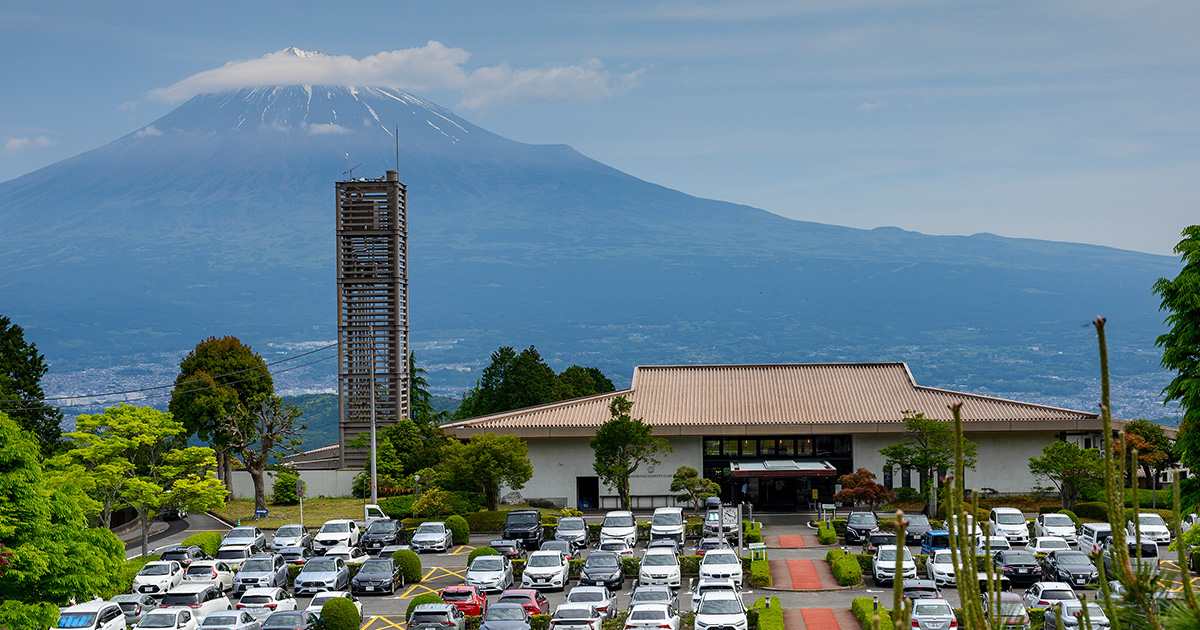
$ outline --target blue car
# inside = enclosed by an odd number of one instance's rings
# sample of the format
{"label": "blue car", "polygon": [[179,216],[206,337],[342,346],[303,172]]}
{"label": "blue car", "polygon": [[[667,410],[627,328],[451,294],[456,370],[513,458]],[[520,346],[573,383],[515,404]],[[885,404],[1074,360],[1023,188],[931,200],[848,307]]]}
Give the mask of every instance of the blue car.
{"label": "blue car", "polygon": [[921,549],[920,553],[923,555],[932,556],[934,551],[942,549],[949,549],[949,530],[939,529],[925,532],[921,540]]}

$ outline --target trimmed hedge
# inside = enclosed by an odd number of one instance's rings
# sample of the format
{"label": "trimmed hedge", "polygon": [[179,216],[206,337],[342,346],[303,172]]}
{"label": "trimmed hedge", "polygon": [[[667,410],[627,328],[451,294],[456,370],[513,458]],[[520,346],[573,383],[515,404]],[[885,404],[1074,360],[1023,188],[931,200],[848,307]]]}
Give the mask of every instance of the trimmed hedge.
{"label": "trimmed hedge", "polygon": [[863,580],[864,570],[860,564],[860,560],[840,549],[831,549],[826,555],[826,561],[830,563],[832,572],[835,578],[841,586],[850,586],[860,584]]}
{"label": "trimmed hedge", "polygon": [[489,546],[484,546],[482,547],[478,547],[471,551],[468,557],[467,563],[468,567],[477,557],[482,556],[500,555],[497,550]]}
{"label": "trimmed hedge", "polygon": [[702,560],[702,556],[696,555],[687,555],[679,557],[680,565],[680,570],[682,574],[698,574],[700,561]]}
{"label": "trimmed hedge", "polygon": [[296,565],[288,564],[288,582],[289,586],[293,585],[296,578],[303,568],[303,565]]}
{"label": "trimmed hedge", "polygon": [[419,605],[434,603],[445,603],[437,594],[431,593],[424,593],[413,598],[409,603],[406,612],[405,617],[406,621],[410,619],[413,611]]}
{"label": "trimmed hedge", "polygon": [[759,543],[763,542],[761,530],[752,530],[754,531],[749,531],[744,534],[744,542],[748,544],[753,543]]}
{"label": "trimmed hedge", "polygon": [[784,630],[783,610],[779,598],[773,596],[769,598],[769,607],[767,598],[757,598],[750,610],[757,613],[757,630]]}
{"label": "trimmed hedge", "polygon": [[511,561],[511,563],[513,568],[514,580],[518,579],[522,576],[528,560],[522,559],[516,559]]}
{"label": "trimmed hedge", "polygon": [[585,559],[573,559],[569,560],[569,572],[568,577],[577,578],[580,576]]}
{"label": "trimmed hedge", "polygon": [[507,514],[500,511],[478,511],[462,515],[467,523],[471,532],[480,533],[497,533],[502,532]]}
{"label": "trimmed hedge", "polygon": [[750,583],[756,586],[771,586],[772,582],[769,565],[766,560],[755,560],[751,562],[750,573]]}
{"label": "trimmed hedge", "polygon": [[216,532],[201,532],[192,535],[184,539],[180,545],[187,546],[195,545],[200,547],[205,553],[211,557],[215,555],[219,550],[222,538],[220,534]]}
{"label": "trimmed hedge", "polygon": [[1044,627],[1044,618],[1046,611],[1043,609],[1032,609],[1027,611],[1031,620],[1030,627],[1033,628],[1037,628]]}
{"label": "trimmed hedge", "polygon": [[532,615],[530,630],[548,630],[549,628],[550,621],[553,617],[550,615]]}
{"label": "trimmed hedge", "polygon": [[587,523],[590,535],[593,540],[598,541],[600,537],[602,527],[601,523]]}
{"label": "trimmed hedge", "polygon": [[703,524],[699,522],[694,523],[690,522],[685,525],[685,537],[690,538],[702,538],[702,528]]}
{"label": "trimmed hedge", "polygon": [[446,526],[451,530],[453,538],[453,543],[457,545],[465,545],[469,543],[470,539],[470,528],[468,523],[463,516],[453,515],[446,519]]}
{"label": "trimmed hedge", "polygon": [[388,516],[392,518],[401,520],[413,517],[412,506],[414,502],[414,495],[401,495],[380,500],[379,505],[381,510]]}
{"label": "trimmed hedge", "polygon": [[341,597],[335,597],[326,601],[320,612],[321,625],[324,630],[358,630],[361,624],[360,616],[357,608],[349,598]]}
{"label": "trimmed hedge", "polygon": [[1081,502],[1075,504],[1074,513],[1080,518],[1084,518],[1099,521],[1108,521],[1107,505],[1103,502],[1097,501],[1095,502]]}
{"label": "trimmed hedge", "polygon": [[620,559],[623,575],[627,577],[638,577],[640,572],[640,558],[634,557],[624,557]]}
{"label": "trimmed hedge", "polygon": [[838,537],[837,531],[828,523],[822,521],[818,523],[818,540],[821,545],[833,545],[837,543]]}
{"label": "trimmed hedge", "polygon": [[[873,619],[875,614],[874,606],[874,602],[873,598],[861,597],[852,599],[851,611],[861,624],[863,628],[870,628],[874,627]],[[893,624],[890,611],[882,607],[878,610],[880,628],[890,628]]]}
{"label": "trimmed hedge", "polygon": [[415,552],[407,549],[402,549],[393,553],[391,558],[401,567],[406,584],[415,584],[421,582],[424,573],[420,558]]}

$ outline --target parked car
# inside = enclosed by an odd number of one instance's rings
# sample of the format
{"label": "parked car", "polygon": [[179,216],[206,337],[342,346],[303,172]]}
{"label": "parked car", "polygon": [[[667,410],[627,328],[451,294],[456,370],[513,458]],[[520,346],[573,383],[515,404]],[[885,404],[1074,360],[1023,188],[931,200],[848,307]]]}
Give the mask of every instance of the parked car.
{"label": "parked car", "polygon": [[1099,576],[1098,569],[1087,554],[1081,551],[1069,550],[1059,550],[1052,552],[1042,559],[1043,579],[1065,582],[1077,587],[1097,582]]}
{"label": "parked car", "polygon": [[919,514],[906,514],[904,518],[909,522],[905,530],[906,534],[906,544],[911,545],[919,545],[925,533],[933,528],[927,516]]}
{"label": "parked car", "polygon": [[1024,515],[1019,509],[1008,507],[997,507],[990,510],[988,525],[988,533],[993,536],[1002,536],[1008,541],[1010,546],[1015,545],[1023,545],[1028,543],[1029,535],[1028,524]]}
{"label": "parked car", "polygon": [[[978,539],[984,535],[981,525],[976,522],[973,515],[967,513],[965,526],[959,527],[955,530],[960,542],[967,544],[974,545]],[[954,528],[954,524],[957,523],[957,515],[952,514],[946,522],[947,532]]]}
{"label": "parked car", "polygon": [[1139,513],[1136,517],[1137,522],[1129,522],[1126,527],[1127,535],[1132,536],[1140,535],[1142,539],[1168,545],[1171,541],[1171,533],[1161,516],[1154,513]]}
{"label": "parked car", "polygon": [[637,526],[631,511],[613,511],[607,513],[602,523],[600,534],[601,541],[608,539],[622,540],[631,548],[637,545]]}
{"label": "parked car", "polygon": [[[1147,572],[1151,575],[1157,575],[1158,571],[1159,552],[1157,543],[1148,540],[1136,541],[1126,538],[1130,564],[1136,572]],[[1105,541],[1101,555],[1108,575],[1114,575],[1114,559],[1115,551],[1113,547],[1114,540],[1110,538]]]}
{"label": "parked car", "polygon": [[876,529],[869,532],[863,537],[862,546],[862,553],[866,554],[873,555],[880,545],[896,545],[896,533]]}
{"label": "parked car", "polygon": [[[483,617],[480,626],[480,630],[530,630],[532,625],[532,617],[524,607],[516,604],[497,604],[490,607]],[[411,623],[409,627],[412,630]]]}
{"label": "parked car", "polygon": [[244,562],[235,576],[233,587],[233,593],[237,595],[254,588],[284,588],[288,586],[289,574],[287,563],[281,555],[272,553],[273,554],[262,554],[252,557]]}
{"label": "parked car", "polygon": [[533,551],[538,550],[544,539],[544,531],[541,521],[541,511],[534,509],[526,510],[513,510],[506,515],[502,538],[508,540],[521,540],[527,550]]}
{"label": "parked car", "polygon": [[681,619],[677,610],[668,604],[654,603],[643,603],[633,607],[627,616],[624,627],[625,630],[654,630],[658,629],[671,630],[679,630],[681,626]]}
{"label": "parked car", "polygon": [[681,553],[681,549],[680,545],[676,540],[669,538],[662,538],[657,540],[649,541],[646,546],[646,549],[667,549],[677,556]]}
{"label": "parked car", "polygon": [[427,522],[420,524],[409,541],[409,545],[413,551],[419,553],[430,550],[445,552],[451,549],[453,545],[452,533],[443,521]]}
{"label": "parked car", "polygon": [[154,594],[162,594],[182,583],[184,575],[184,569],[179,562],[171,561],[148,562],[134,577],[132,584],[132,590],[139,593]]}
{"label": "parked car", "polygon": [[675,590],[664,586],[637,586],[630,595],[628,608],[631,609],[639,604],[664,604],[668,605],[674,609],[678,610],[679,606],[679,601]]}
{"label": "parked car", "polygon": [[285,547],[278,552],[289,565],[304,565],[309,560],[316,557],[310,547]]}
{"label": "parked car", "polygon": [[148,613],[138,624],[137,628],[152,629],[193,630],[197,630],[199,624],[196,618],[189,609],[172,609],[164,610],[160,609]]}
{"label": "parked car", "polygon": [[1051,536],[1035,536],[1025,548],[1026,550],[1036,554],[1047,554],[1056,550],[1070,550],[1069,544],[1065,539]]}
{"label": "parked car", "polygon": [[252,546],[257,550],[261,550],[266,548],[266,537],[264,532],[256,526],[241,526],[233,528],[226,533],[222,539],[221,546],[237,546],[248,545]]}
{"label": "parked car", "polygon": [[256,549],[249,543],[244,545],[226,545],[219,548],[215,558],[226,562],[231,569],[238,570],[243,563],[249,558],[256,554]]}
{"label": "parked car", "polygon": [[317,557],[306,563],[294,579],[293,592],[298,595],[304,595],[315,594],[327,591],[340,591],[349,590],[349,571],[343,559],[339,558]]}
{"label": "parked car", "polygon": [[511,560],[523,559],[527,557],[527,553],[521,540],[496,540],[489,543],[490,547]]}
{"label": "parked car", "polygon": [[168,547],[160,556],[160,561],[176,561],[186,568],[190,566],[193,562],[197,561],[210,559],[208,555],[198,546],[193,545],[189,546],[181,546]]}
{"label": "parked car", "polygon": [[462,585],[445,587],[438,595],[444,602],[453,604],[466,615],[473,616],[480,616],[486,611],[488,604],[486,593],[474,586]]}
{"label": "parked car", "polygon": [[580,517],[567,517],[559,520],[555,530],[555,539],[568,542],[576,549],[581,549],[591,546],[591,540],[590,530],[585,520]]}
{"label": "parked car", "polygon": [[701,600],[706,594],[716,591],[721,591],[730,593],[738,597],[740,592],[732,580],[726,579],[699,579],[693,587],[690,605],[693,612],[696,610]]}
{"label": "parked car", "polygon": [[307,528],[301,524],[288,524],[278,528],[272,538],[270,546],[271,551],[278,552],[285,548],[294,547],[301,547],[311,549],[313,544],[313,537]]}
{"label": "parked car", "polygon": [[224,594],[219,587],[213,584],[182,584],[166,593],[160,603],[161,608],[189,608],[202,621],[211,613],[223,610],[233,610],[233,604]]}
{"label": "parked car", "polygon": [[561,553],[570,560],[576,558],[578,554],[572,544],[566,541],[556,540],[547,540],[542,543],[540,550],[545,551],[556,551]]}
{"label": "parked car", "polygon": [[478,587],[486,592],[494,591],[501,592],[511,587],[514,581],[514,573],[511,561],[502,556],[479,556],[468,567],[465,576],[466,584]]}
{"label": "parked car", "polygon": [[76,630],[123,630],[127,627],[125,615],[120,605],[114,602],[98,601],[91,601],[66,608],[61,611],[56,628]]}
{"label": "parked car", "polygon": [[298,608],[296,599],[287,593],[283,588],[275,587],[261,587],[248,589],[242,596],[236,605],[236,609],[246,611],[257,619],[264,619],[272,613],[280,611],[294,610]]}
{"label": "parked car", "polygon": [[1033,583],[1043,579],[1043,571],[1034,555],[1026,550],[1007,550],[998,552],[993,555],[993,564],[999,571],[1000,575],[1007,577],[1012,584],[1016,585]]}
{"label": "parked car", "polygon": [[936,550],[929,558],[926,563],[926,572],[929,579],[940,585],[956,585],[955,572],[951,551],[947,549]]}
{"label": "parked car", "polygon": [[611,552],[622,558],[631,558],[635,557],[634,551],[625,540],[619,539],[602,539],[597,546],[597,550]]}
{"label": "parked car", "polygon": [[580,573],[579,584],[586,586],[605,586],[614,590],[621,590],[623,583],[623,573],[618,556],[610,552],[597,551],[591,553],[585,560]]}
{"label": "parked car", "polygon": [[709,551],[720,548],[727,546],[721,538],[713,537],[705,537],[698,541],[695,548],[695,555],[703,556]]}
{"label": "parked car", "polygon": [[465,630],[466,624],[465,615],[455,606],[445,603],[432,603],[415,606],[407,621],[407,629],[412,630],[424,629],[431,630],[445,630],[449,628],[456,630]]}
{"label": "parked car", "polygon": [[1012,549],[1008,539],[1002,536],[995,536],[989,535],[981,538],[977,543],[975,551],[977,556],[992,556],[997,552]]}
{"label": "parked car", "polygon": [[872,512],[857,511],[849,514],[846,521],[845,538],[846,544],[860,544],[867,535],[873,530],[877,529],[879,524],[876,515]]}
{"label": "parked car", "polygon": [[638,581],[640,585],[664,585],[678,589],[681,585],[681,570],[678,558],[672,549],[657,549],[651,548],[646,551],[641,561]]}
{"label": "parked car", "polygon": [[1096,630],[1106,629],[1110,627],[1110,621],[1104,611],[1103,607],[1094,602],[1087,602],[1087,624],[1084,623],[1083,613],[1084,602],[1078,601],[1063,601],[1054,604],[1047,609],[1043,618],[1045,630],[1057,630],[1060,617],[1063,629],[1074,628]]}
{"label": "parked car", "polygon": [[1056,537],[1071,543],[1077,541],[1077,531],[1073,520],[1068,515],[1053,513],[1041,514],[1035,519],[1033,526],[1033,537]]}
{"label": "parked car", "polygon": [[956,625],[956,618],[954,609],[943,599],[916,599],[912,603],[911,627],[923,630],[941,630]]}
{"label": "parked car", "polygon": [[273,612],[262,623],[262,630],[315,630],[319,620],[318,616],[304,610]]}
{"label": "parked car", "polygon": [[348,519],[334,519],[324,523],[314,537],[313,544],[314,552],[323,554],[337,547],[355,547],[360,543],[361,531],[356,521]]}
{"label": "parked car", "polygon": [[404,544],[404,532],[399,521],[392,519],[373,521],[362,535],[362,547],[366,552],[376,554],[380,553],[382,549],[390,545]]}
{"label": "parked car", "polygon": [[743,572],[741,560],[734,551],[726,549],[712,551],[704,555],[699,564],[698,575],[700,579],[731,579],[737,588],[741,588],[743,581]]}
{"label": "parked car", "polygon": [[566,603],[574,605],[587,605],[595,608],[609,619],[615,618],[617,613],[616,598],[608,588],[603,586],[577,586],[571,590],[566,599]]}
{"label": "parked car", "polygon": [[942,598],[941,592],[937,585],[933,580],[919,579],[904,579],[901,585],[903,597],[914,600],[923,599],[935,599]]}
{"label": "parked car", "polygon": [[[1030,617],[1020,595],[1010,592],[1001,592],[997,606],[995,630],[1030,630]],[[992,611],[985,592],[984,599],[984,614],[986,619],[992,619]]]}
{"label": "parked car", "polygon": [[1107,539],[1111,537],[1111,525],[1108,523],[1086,523],[1082,525],[1078,539],[1077,548],[1081,551],[1091,554],[1099,554],[1103,551],[1104,543]]}
{"label": "parked car", "polygon": [[661,507],[656,509],[652,516],[649,537],[651,541],[662,538],[676,540],[681,546],[685,538],[685,522],[682,508],[676,507]]}
{"label": "parked car", "polygon": [[948,550],[950,545],[949,540],[949,534],[948,530],[942,529],[927,531],[921,541],[921,554],[931,556],[936,550]]}
{"label": "parked car", "polygon": [[558,551],[537,551],[530,555],[522,575],[521,583],[523,588],[550,588],[562,590],[569,584],[569,562],[567,557]]}
{"label": "parked car", "polygon": [[525,608],[531,615],[544,615],[550,613],[550,607],[549,602],[541,592],[534,589],[510,589],[505,591],[500,594],[497,600],[497,604],[519,604]]}
{"label": "parked car", "polygon": [[233,588],[234,573],[229,564],[221,560],[197,561],[188,567],[184,575],[184,583],[204,583],[217,584],[224,592]]}
{"label": "parked car", "polygon": [[739,597],[732,593],[717,591],[705,593],[701,599],[695,613],[694,624],[698,629],[717,627],[732,628],[736,630],[744,630],[748,627],[746,611]]}
{"label": "parked car", "polygon": [[200,630],[261,630],[263,624],[247,612],[234,610],[236,611],[217,611],[207,616],[200,625]]}
{"label": "parked car", "polygon": [[897,552],[901,554],[901,579],[916,579],[916,564],[906,546],[884,545],[878,549],[872,560],[872,572],[874,581],[877,586],[887,583],[894,581]]}
{"label": "parked car", "polygon": [[128,593],[115,595],[109,601],[119,605],[125,617],[127,626],[134,625],[151,610],[157,609],[159,603],[153,597],[147,594],[135,593]]}
{"label": "parked car", "polygon": [[338,546],[330,549],[325,552],[324,557],[335,557],[340,558],[348,564],[360,564],[366,562],[370,557],[366,552],[357,547]]}
{"label": "parked car", "polygon": [[373,558],[363,562],[358,572],[351,580],[351,590],[352,594],[367,593],[382,593],[395,594],[396,590],[404,586],[404,578],[401,566],[390,558]]}
{"label": "parked car", "polygon": [[331,599],[340,598],[345,598],[351,601],[356,608],[360,622],[363,616],[363,605],[361,601],[350,592],[342,591],[327,591],[317,595],[310,601],[309,605],[305,610],[314,614],[319,617],[324,604]]}
{"label": "parked car", "polygon": [[591,606],[563,604],[555,610],[549,624],[550,630],[602,630],[604,615]]}
{"label": "parked car", "polygon": [[1079,599],[1067,583],[1047,581],[1034,583],[1025,592],[1023,602],[1027,608],[1031,610],[1035,609],[1044,610],[1059,602],[1067,600],[1075,600]]}

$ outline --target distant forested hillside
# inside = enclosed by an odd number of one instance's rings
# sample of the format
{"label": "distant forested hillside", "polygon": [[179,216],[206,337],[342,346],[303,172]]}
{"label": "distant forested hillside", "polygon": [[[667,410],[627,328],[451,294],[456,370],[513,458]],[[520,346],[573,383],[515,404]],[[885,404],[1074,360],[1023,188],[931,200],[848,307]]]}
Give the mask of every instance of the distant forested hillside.
{"label": "distant forested hillside", "polygon": [[[337,394],[308,394],[296,396],[283,396],[284,401],[299,408],[304,412],[300,420],[308,427],[303,435],[302,450],[309,450],[338,443],[338,427]],[[432,401],[436,411],[448,411],[451,417],[461,401],[456,397],[434,395]]]}

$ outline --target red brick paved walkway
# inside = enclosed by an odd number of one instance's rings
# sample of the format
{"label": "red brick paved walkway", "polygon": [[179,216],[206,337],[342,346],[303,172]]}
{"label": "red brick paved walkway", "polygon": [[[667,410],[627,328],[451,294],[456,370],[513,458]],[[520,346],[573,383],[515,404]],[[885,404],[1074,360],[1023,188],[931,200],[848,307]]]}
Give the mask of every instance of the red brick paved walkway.
{"label": "red brick paved walkway", "polygon": [[836,618],[832,609],[802,609],[801,612],[805,626],[805,630],[840,630],[841,627]]}
{"label": "red brick paved walkway", "polygon": [[786,561],[788,571],[791,577],[792,588],[798,590],[811,590],[820,589],[823,587],[821,579],[814,562],[815,561],[803,559],[791,559]]}
{"label": "red brick paved walkway", "polygon": [[786,564],[784,561],[768,561],[768,565],[770,570],[773,588],[786,589],[791,590],[793,587],[790,573]]}
{"label": "red brick paved walkway", "polygon": [[779,546],[785,548],[802,548],[806,546],[804,536],[800,535],[779,535]]}

